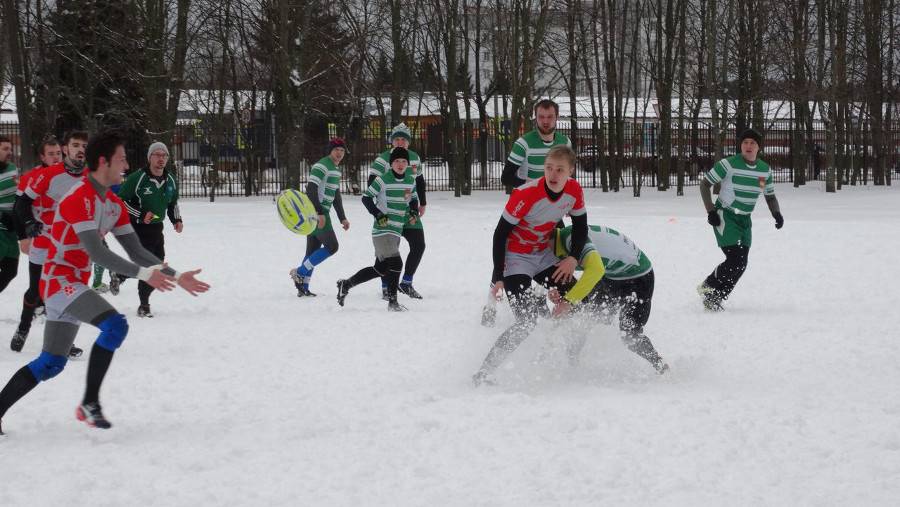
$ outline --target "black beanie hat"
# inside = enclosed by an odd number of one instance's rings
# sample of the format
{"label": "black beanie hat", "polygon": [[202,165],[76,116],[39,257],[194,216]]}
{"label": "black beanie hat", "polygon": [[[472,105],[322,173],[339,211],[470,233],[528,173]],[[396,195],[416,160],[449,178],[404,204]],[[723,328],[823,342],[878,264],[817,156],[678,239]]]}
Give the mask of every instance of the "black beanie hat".
{"label": "black beanie hat", "polygon": [[400,147],[396,147],[391,150],[390,156],[390,161],[391,165],[396,159],[404,159],[409,161],[409,157],[408,150],[404,148]]}
{"label": "black beanie hat", "polygon": [[756,130],[752,128],[748,128],[744,130],[739,139],[739,143],[748,138],[752,139],[756,141],[758,145],[762,146],[762,137],[760,133]]}

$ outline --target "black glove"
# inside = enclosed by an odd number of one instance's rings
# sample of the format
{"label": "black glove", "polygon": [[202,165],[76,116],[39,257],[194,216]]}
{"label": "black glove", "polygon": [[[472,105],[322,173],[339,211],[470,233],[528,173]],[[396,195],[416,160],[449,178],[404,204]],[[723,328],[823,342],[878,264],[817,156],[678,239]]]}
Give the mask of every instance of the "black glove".
{"label": "black glove", "polygon": [[30,221],[24,225],[24,229],[26,236],[30,238],[34,238],[40,236],[42,232],[43,228],[43,223],[39,221]]}
{"label": "black glove", "polygon": [[716,209],[712,209],[714,210],[709,211],[707,221],[712,226],[717,227],[721,225],[721,219]]}
{"label": "black glove", "polygon": [[780,212],[776,212],[772,214],[772,215],[775,220],[775,225],[776,229],[780,229],[783,227],[784,223],[784,219],[781,213]]}
{"label": "black glove", "polygon": [[375,217],[377,225],[381,227],[385,227],[387,226],[389,222],[389,218],[386,214],[382,213],[380,213]]}

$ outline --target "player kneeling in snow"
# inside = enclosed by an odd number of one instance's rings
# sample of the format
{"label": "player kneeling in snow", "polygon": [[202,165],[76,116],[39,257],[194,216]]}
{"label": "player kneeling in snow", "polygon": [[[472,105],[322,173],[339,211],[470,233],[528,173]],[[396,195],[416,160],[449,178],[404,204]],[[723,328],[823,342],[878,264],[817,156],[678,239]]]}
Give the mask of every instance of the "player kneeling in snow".
{"label": "player kneeling in snow", "polygon": [[[573,305],[583,304],[586,311],[599,316],[619,312],[619,324],[622,339],[628,348],[651,363],[658,373],[665,373],[669,367],[658,354],[650,340],[642,331],[649,318],[654,287],[654,275],[649,258],[626,236],[613,229],[592,224],[589,228],[589,240],[578,255],[579,264],[584,271],[578,282],[563,295],[553,290],[549,296],[554,303],[553,316],[560,317],[573,311]],[[564,258],[572,255],[572,236],[571,227],[556,230],[555,251],[558,258]],[[587,338],[582,334],[574,338],[568,349],[570,361],[575,364]]]}
{"label": "player kneeling in snow", "polygon": [[409,215],[409,223],[415,223],[418,217],[418,203],[415,176],[407,170],[409,155],[405,148],[397,147],[391,151],[390,158],[391,170],[373,179],[364,193],[362,200],[366,208],[374,217],[372,236],[377,260],[374,265],[362,269],[348,279],[342,279],[337,282],[337,300],[342,307],[346,297],[352,287],[376,278],[385,277],[387,281],[388,311],[403,311],[407,309],[396,301],[400,275],[403,265],[399,250],[400,241],[407,215]]}
{"label": "player kneeling in snow", "polygon": [[[115,310],[107,301],[88,286],[92,261],[112,271],[142,280],[160,291],[169,291],[177,284],[193,295],[207,291],[210,286],[196,279],[197,270],[180,273],[169,267],[142,246],[130,222],[122,200],[109,189],[111,185],[121,183],[121,175],[128,167],[123,138],[116,133],[108,132],[98,135],[89,141],[85,157],[90,172],[81,183],[76,184],[60,202],[50,231],[51,243],[40,283],[40,291],[46,307],[47,321],[45,328],[43,350],[37,358],[16,372],[0,393],[0,420],[9,408],[41,382],[52,378],[61,373],[67,362],[67,355],[82,321],[100,328],[101,333],[93,345],[88,365],[86,389],[83,400],[76,410],[76,417],[93,427],[110,428],[99,403],[99,390],[116,350],[121,346],[128,332],[125,316]],[[112,232],[130,257],[131,262],[117,255],[104,246],[103,238],[107,232]]]}
{"label": "player kneeling in snow", "polygon": [[493,256],[492,291],[496,299],[504,289],[516,320],[497,340],[473,378],[475,386],[485,383],[493,383],[493,372],[529,335],[536,325],[539,305],[546,307],[545,298],[534,293],[531,288],[532,280],[549,287],[570,284],[578,260],[570,255],[561,261],[555,255],[552,242],[556,224],[568,213],[572,218],[572,231],[573,251],[581,251],[586,243],[588,226],[582,188],[572,176],[575,163],[575,153],[568,146],[556,146],[549,151],[544,162],[544,176],[514,189],[495,229],[493,240]]}

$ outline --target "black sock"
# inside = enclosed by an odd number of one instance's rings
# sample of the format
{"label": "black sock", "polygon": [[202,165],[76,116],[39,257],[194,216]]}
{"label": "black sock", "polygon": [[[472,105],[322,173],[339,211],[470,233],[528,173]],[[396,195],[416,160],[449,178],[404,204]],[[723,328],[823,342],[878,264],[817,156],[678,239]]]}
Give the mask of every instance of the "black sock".
{"label": "black sock", "polygon": [[33,389],[38,383],[28,366],[24,366],[15,373],[0,393],[0,418],[2,418],[6,411],[20,399]]}
{"label": "black sock", "polygon": [[92,348],[87,371],[87,378],[86,387],[83,404],[93,403],[97,403],[99,399],[99,391],[102,383],[113,357],[114,353],[102,347],[95,343]]}
{"label": "black sock", "polygon": [[351,287],[356,286],[371,280],[380,276],[378,272],[375,268],[370,266],[362,269],[351,277],[348,281],[349,281]]}

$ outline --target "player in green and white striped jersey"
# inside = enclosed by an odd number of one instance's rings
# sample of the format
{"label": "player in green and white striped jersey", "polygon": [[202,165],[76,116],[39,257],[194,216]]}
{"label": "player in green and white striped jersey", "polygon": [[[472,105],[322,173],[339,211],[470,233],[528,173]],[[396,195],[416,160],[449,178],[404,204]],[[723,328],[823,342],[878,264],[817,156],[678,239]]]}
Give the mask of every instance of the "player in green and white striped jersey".
{"label": "player in green and white striped jersey", "polygon": [[[412,138],[410,130],[404,123],[400,123],[392,129],[390,136],[392,148],[401,147],[407,149],[409,156],[409,165],[407,170],[412,173],[415,180],[419,206],[419,217],[412,223],[406,219],[402,236],[408,241],[409,251],[404,266],[404,272],[399,287],[399,291],[414,299],[423,299],[413,285],[413,278],[422,259],[425,249],[424,230],[421,218],[424,214],[427,203],[426,194],[426,182],[424,176],[424,167],[418,154],[408,148]],[[372,183],[375,178],[384,174],[390,169],[390,156],[391,150],[386,150],[377,157],[370,168],[368,175],[368,184]],[[387,300],[387,281],[382,277],[382,285],[383,297]]]}
{"label": "player in green and white striped jersey", "polygon": [[0,293],[4,290],[17,273],[19,260],[19,248],[18,239],[15,230],[15,222],[13,208],[16,197],[16,192],[18,173],[16,166],[9,161],[12,155],[12,143],[10,138],[6,136],[0,136],[0,215],[0,256]]}
{"label": "player in green and white striped jersey", "polygon": [[397,303],[397,293],[402,265],[399,249],[400,238],[405,224],[415,222],[418,217],[418,203],[414,177],[407,167],[410,159],[406,148],[398,147],[392,150],[390,157],[391,170],[373,180],[364,193],[362,200],[367,209],[374,217],[372,234],[376,257],[374,266],[363,268],[348,279],[337,280],[338,293],[337,300],[342,307],[346,297],[352,287],[380,277],[386,278],[388,283],[388,311],[403,311],[407,309]]}
{"label": "player in green and white striped jersey", "polygon": [[547,154],[552,147],[560,145],[572,146],[570,139],[565,135],[556,131],[556,127],[559,111],[558,105],[550,99],[543,99],[536,104],[534,109],[535,117],[535,130],[529,132],[518,138],[512,146],[501,177],[501,182],[506,186],[517,187],[529,181],[540,178],[544,175],[544,162]]}
{"label": "player in green and white striped jersey", "polygon": [[328,147],[329,155],[316,162],[311,169],[306,191],[318,214],[318,222],[317,229],[307,237],[306,255],[298,267],[289,272],[298,291],[298,297],[317,296],[308,289],[315,266],[336,253],[339,245],[331,223],[330,210],[334,208],[344,230],[348,230],[350,226],[343,209],[340,188],[342,174],[339,167],[346,153],[346,147],[343,138],[336,137],[330,141]]}
{"label": "player in green and white striped jersey", "polygon": [[[700,185],[700,191],[708,217],[707,221],[713,227],[717,243],[727,257],[698,287],[698,292],[703,298],[704,307],[710,310],[721,310],[723,301],[728,298],[746,268],[752,237],[751,214],[761,193],[765,196],[766,203],[775,221],[775,229],[781,229],[784,221],[775,192],[773,176],[768,164],[758,158],[762,138],[758,131],[751,128],[744,131],[740,137],[741,154],[719,160],[706,174]],[[710,188],[717,183],[721,185],[718,198],[713,205]]]}
{"label": "player in green and white striped jersey", "polygon": [[[659,355],[649,338],[644,334],[643,329],[649,319],[654,289],[654,274],[650,260],[638,246],[626,236],[611,228],[597,225],[589,225],[588,241],[577,258],[583,272],[577,283],[566,291],[564,295],[551,294],[551,298],[556,304],[552,315],[559,317],[572,311],[574,305],[582,303],[588,312],[605,320],[618,311],[621,338],[629,349],[648,361],[659,374],[665,373],[669,367]],[[569,256],[572,248],[571,227],[557,229],[554,242],[556,256],[561,259]],[[568,349],[570,361],[575,364],[587,338],[583,333],[574,337]]]}

